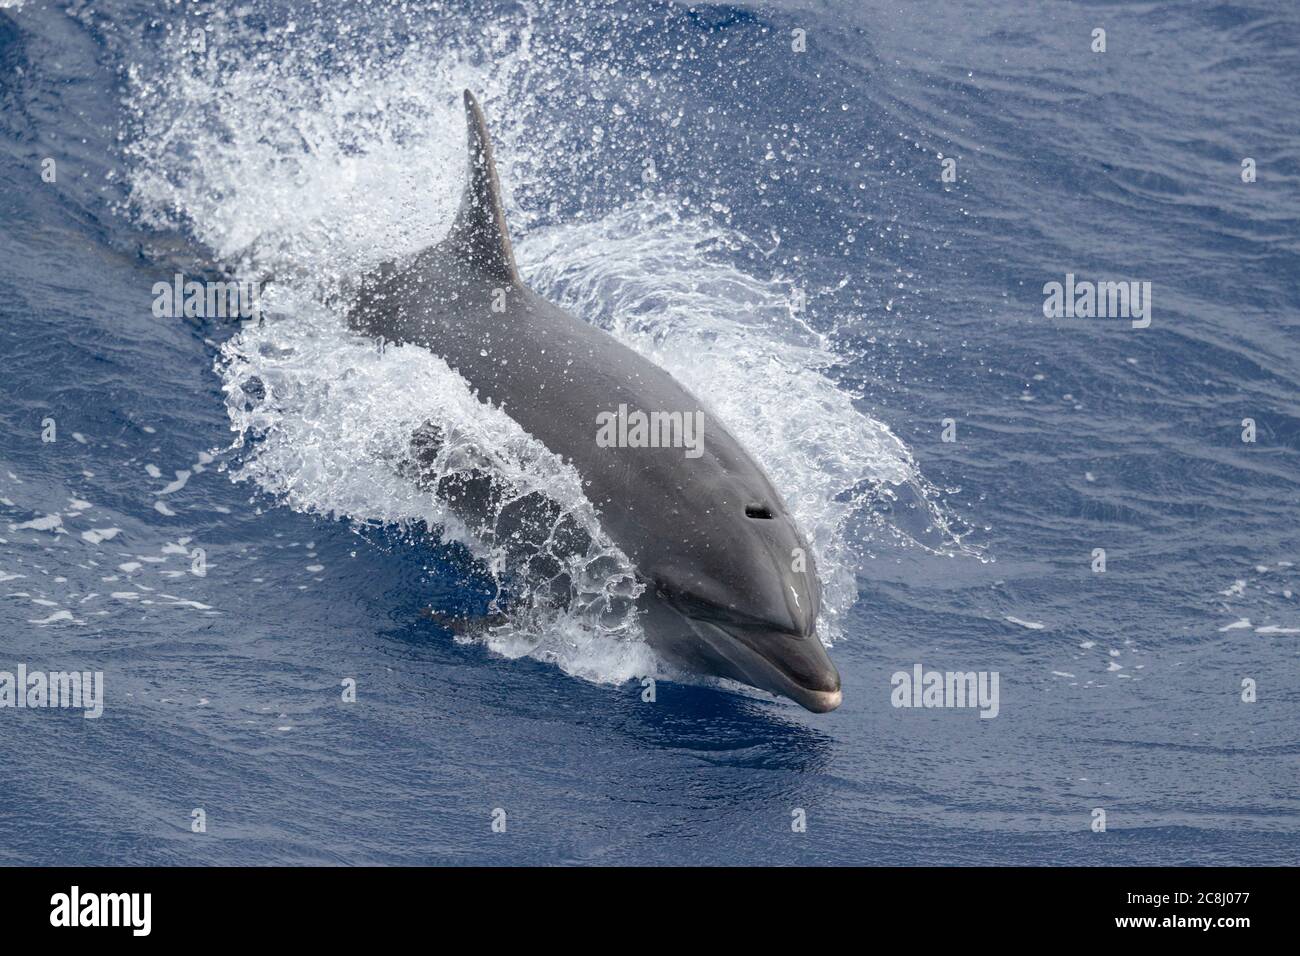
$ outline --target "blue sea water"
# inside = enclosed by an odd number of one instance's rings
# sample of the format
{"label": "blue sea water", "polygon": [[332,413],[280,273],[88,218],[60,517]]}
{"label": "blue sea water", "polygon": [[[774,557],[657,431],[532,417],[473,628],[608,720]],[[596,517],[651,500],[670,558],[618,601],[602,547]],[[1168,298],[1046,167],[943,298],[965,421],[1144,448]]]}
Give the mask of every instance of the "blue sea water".
{"label": "blue sea water", "polygon": [[[1294,863],[1300,850],[1300,130],[1300,12],[1286,3],[786,3],[746,6],[651,3],[170,3],[3,1],[0,8],[0,669],[103,671],[104,714],[0,708],[0,861],[11,864],[1144,864]],[[423,611],[483,608],[493,556],[469,542],[420,534],[430,506],[385,463],[415,420],[438,417],[502,443],[512,424],[425,355],[381,355],[343,332],[334,295],[348,276],[436,239],[458,197],[464,135],[456,99],[466,85],[481,94],[495,136],[520,265],[533,287],[655,357],[712,405],[770,471],[817,547],[828,593],[825,630],[844,681],[844,706],[825,716],[739,690],[664,677],[647,703],[640,677],[659,672],[632,628],[606,633],[579,619],[515,619],[488,640],[458,640]],[[217,279],[224,272],[264,284],[266,322],[155,317],[153,286],[177,273]],[[999,714],[892,706],[891,675],[914,667],[999,673]],[[1043,285],[1066,278],[1151,282],[1151,320],[1044,317]],[[562,499],[572,475],[543,477]]]}

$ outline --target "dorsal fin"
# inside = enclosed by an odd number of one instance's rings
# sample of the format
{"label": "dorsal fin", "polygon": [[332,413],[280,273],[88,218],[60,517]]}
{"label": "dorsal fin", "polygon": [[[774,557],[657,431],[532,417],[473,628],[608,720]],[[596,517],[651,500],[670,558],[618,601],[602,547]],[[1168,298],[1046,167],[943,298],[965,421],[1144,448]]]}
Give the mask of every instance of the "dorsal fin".
{"label": "dorsal fin", "polygon": [[520,283],[506,223],[490,139],[482,110],[471,91],[464,90],[467,127],[468,157],[467,180],[460,207],[444,245],[489,277],[512,283]]}

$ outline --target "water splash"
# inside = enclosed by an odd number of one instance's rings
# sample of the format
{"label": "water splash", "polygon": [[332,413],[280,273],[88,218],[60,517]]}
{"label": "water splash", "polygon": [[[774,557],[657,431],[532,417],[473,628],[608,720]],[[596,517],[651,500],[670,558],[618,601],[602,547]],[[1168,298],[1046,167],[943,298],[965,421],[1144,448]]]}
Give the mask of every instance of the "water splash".
{"label": "water splash", "polygon": [[[602,531],[577,474],[499,410],[483,404],[442,360],[415,346],[381,349],[346,331],[342,291],[357,273],[435,242],[447,229],[459,196],[464,164],[464,126],[457,93],[467,86],[481,93],[491,118],[518,258],[529,284],[663,366],[705,401],[767,469],[815,550],[825,589],[822,635],[830,643],[841,633],[840,621],[856,599],[866,513],[909,488],[941,550],[962,547],[903,443],[884,425],[859,412],[832,372],[844,358],[789,305],[790,280],[746,272],[747,238],[700,215],[685,215],[669,194],[652,194],[564,225],[549,221],[566,186],[540,175],[565,121],[548,97],[575,69],[563,48],[538,39],[534,15],[522,6],[463,41],[445,18],[432,22],[419,40],[389,45],[339,21],[250,25],[237,14],[213,14],[222,37],[239,37],[242,59],[194,58],[179,42],[162,67],[129,69],[129,216],[156,229],[182,229],[237,275],[270,280],[262,304],[272,319],[244,329],[224,344],[217,362],[239,457],[232,473],[292,508],[372,524],[432,530],[465,544],[502,589],[514,593],[505,621],[477,634],[507,656],[532,655],[589,679],[619,681],[655,669],[628,605],[635,568]],[[481,468],[485,462],[511,499],[544,494],[590,537],[589,548],[565,559],[566,601],[521,592],[509,548],[479,535],[404,468],[414,434],[429,421],[445,429]],[[464,464],[447,450],[434,465],[435,482]],[[900,535],[899,527],[878,521],[873,528]]]}

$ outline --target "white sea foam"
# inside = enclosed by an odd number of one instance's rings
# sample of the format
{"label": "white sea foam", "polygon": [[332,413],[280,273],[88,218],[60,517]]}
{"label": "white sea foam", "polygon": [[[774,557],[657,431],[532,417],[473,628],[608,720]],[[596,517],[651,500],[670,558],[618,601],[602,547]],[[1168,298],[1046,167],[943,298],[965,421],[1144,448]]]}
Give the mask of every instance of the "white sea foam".
{"label": "white sea foam", "polygon": [[238,454],[230,472],[294,509],[420,533],[427,525],[462,543],[500,584],[512,580],[506,551],[468,531],[437,499],[401,473],[414,430],[431,421],[451,435],[433,468],[439,476],[484,463],[515,497],[537,491],[552,499],[591,536],[591,547],[566,563],[572,593],[567,609],[516,599],[503,622],[476,635],[507,656],[531,655],[593,680],[619,681],[654,669],[629,607],[635,569],[602,531],[576,473],[500,410],[483,405],[443,360],[416,346],[380,348],[346,331],[340,293],[351,275],[440,239],[458,202],[465,159],[460,89],[477,90],[490,116],[519,263],[529,284],[658,362],[704,400],[769,471],[815,549],[826,592],[822,632],[831,640],[856,597],[863,515],[874,501],[910,487],[944,547],[960,548],[902,441],[861,411],[834,379],[835,350],[786,306],[793,277],[747,272],[748,238],[701,215],[683,215],[672,196],[660,193],[566,224],[544,223],[562,188],[535,175],[568,117],[548,95],[574,66],[557,51],[540,48],[524,8],[463,32],[464,42],[412,44],[397,58],[372,58],[332,39],[324,67],[325,41],[300,24],[287,44],[282,26],[247,31],[237,16],[216,12],[223,36],[240,39],[240,58],[182,58],[128,74],[135,141],[128,151],[131,214],[148,226],[186,229],[238,275],[268,280],[261,302],[269,321],[248,325],[224,345],[218,363]]}
{"label": "white sea foam", "polygon": [[1041,630],[1046,626],[1042,623],[1025,620],[1009,615],[1004,618],[1009,622],[1028,629],[1035,630]]}
{"label": "white sea foam", "polygon": [[63,525],[63,521],[61,516],[57,514],[48,514],[41,517],[24,522],[10,525],[11,531],[28,529],[32,530],[61,532]]}
{"label": "white sea foam", "polygon": [[120,533],[120,529],[115,527],[107,527],[105,528],[94,528],[81,532],[82,539],[93,545],[99,544],[105,541],[110,540]]}
{"label": "white sea foam", "polygon": [[70,611],[66,610],[59,610],[42,619],[29,619],[28,623],[36,625],[47,625],[66,622],[77,624],[84,624],[84,622],[74,618]]}

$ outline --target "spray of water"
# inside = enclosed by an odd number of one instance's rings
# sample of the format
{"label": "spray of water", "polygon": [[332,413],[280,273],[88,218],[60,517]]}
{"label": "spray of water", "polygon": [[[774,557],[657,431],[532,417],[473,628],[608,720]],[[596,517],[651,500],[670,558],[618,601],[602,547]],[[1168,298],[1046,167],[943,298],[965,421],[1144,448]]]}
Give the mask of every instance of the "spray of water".
{"label": "spray of water", "polygon": [[[468,40],[437,40],[442,21],[388,50],[383,37],[364,39],[342,22],[251,24],[236,14],[213,14],[224,36],[239,36],[242,59],[197,58],[178,41],[172,62],[129,72],[129,215],[154,228],[184,230],[236,274],[269,282],[261,304],[270,317],[227,340],[216,363],[235,437],[233,474],[289,507],[368,525],[390,525],[460,541],[511,598],[499,623],[475,633],[502,654],[536,656],[591,680],[619,681],[656,669],[628,601],[636,594],[634,566],[604,534],[576,473],[498,409],[483,404],[441,359],[415,346],[380,348],[347,331],[344,316],[348,281],[381,260],[412,253],[445,234],[460,195],[465,131],[457,93],[466,86],[482,93],[493,126],[518,259],[530,285],[659,363],[703,400],[765,466],[815,549],[826,595],[821,633],[832,642],[856,597],[864,514],[902,488],[913,488],[945,546],[958,546],[905,446],[882,424],[862,414],[830,374],[842,357],[789,306],[789,282],[748,273],[737,264],[749,240],[657,193],[562,224],[546,220],[560,185],[537,178],[554,129],[547,96],[573,67],[561,46],[538,39],[534,15],[520,7]],[[565,598],[520,591],[518,557],[461,520],[408,469],[413,434],[431,422],[452,437],[431,465],[436,482],[470,466],[488,470],[503,491],[501,505],[538,493],[558,505],[556,524],[578,525],[591,543],[578,553],[561,555]]]}

